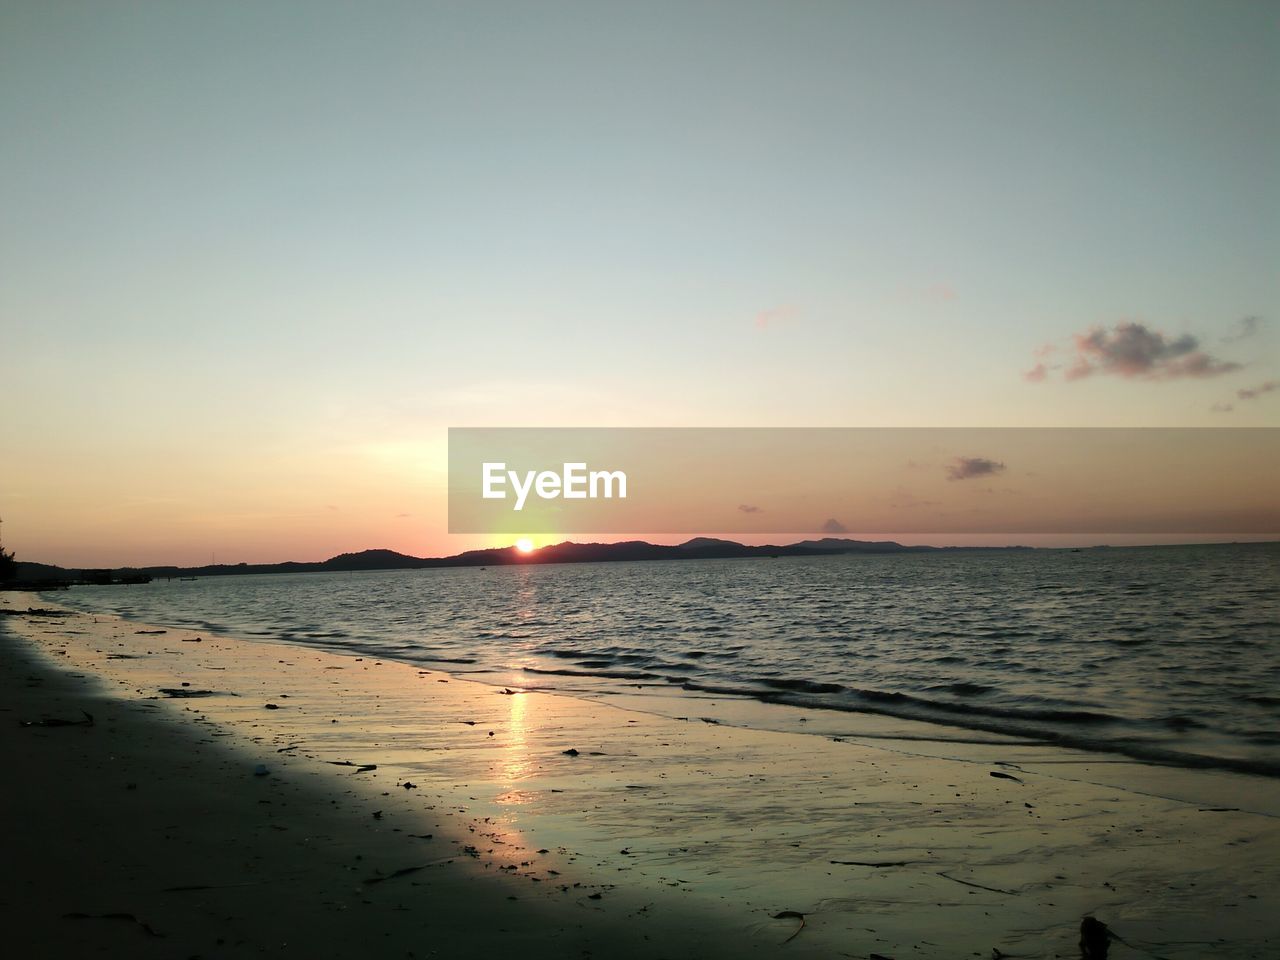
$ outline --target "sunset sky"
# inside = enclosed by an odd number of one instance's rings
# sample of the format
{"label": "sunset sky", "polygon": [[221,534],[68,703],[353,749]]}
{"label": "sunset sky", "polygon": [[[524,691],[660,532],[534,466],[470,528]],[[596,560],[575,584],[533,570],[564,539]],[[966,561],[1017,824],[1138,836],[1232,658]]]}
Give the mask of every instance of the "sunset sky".
{"label": "sunset sky", "polygon": [[308,560],[375,546],[435,555],[499,541],[446,533],[446,428],[456,426],[1280,426],[1280,17],[1273,2],[807,2],[785,3],[67,2],[0,0],[0,516],[4,543],[22,559],[76,565]]}

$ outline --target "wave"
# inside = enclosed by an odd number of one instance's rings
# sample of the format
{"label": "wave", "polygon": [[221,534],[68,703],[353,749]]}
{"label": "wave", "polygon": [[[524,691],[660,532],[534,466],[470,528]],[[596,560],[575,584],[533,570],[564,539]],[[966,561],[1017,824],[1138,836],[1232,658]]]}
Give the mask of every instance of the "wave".
{"label": "wave", "polygon": [[639,671],[603,670],[595,670],[591,671],[581,670],[536,668],[525,666],[523,672],[539,675],[582,677],[631,680],[659,680],[664,679],[661,675]]}
{"label": "wave", "polygon": [[[836,699],[826,696],[812,696],[795,689],[768,689],[686,682],[683,689],[716,695],[744,697],[791,706],[851,713],[868,713],[1026,739],[1084,751],[1119,754],[1141,762],[1200,769],[1215,769],[1280,778],[1280,762],[1264,759],[1203,754],[1169,748],[1118,730],[1110,736],[1090,735],[1089,731],[1110,725],[1119,726],[1131,722],[1112,715],[1088,711],[999,708],[971,708],[966,705],[926,699],[901,693],[870,690],[844,690],[847,696]],[[1270,742],[1256,737],[1245,737],[1255,742]]]}

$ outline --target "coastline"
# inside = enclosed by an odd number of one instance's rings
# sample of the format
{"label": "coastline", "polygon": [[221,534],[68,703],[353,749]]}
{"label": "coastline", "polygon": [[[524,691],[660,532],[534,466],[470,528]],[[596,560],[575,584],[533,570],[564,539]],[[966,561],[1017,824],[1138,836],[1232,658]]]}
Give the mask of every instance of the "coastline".
{"label": "coastline", "polygon": [[[405,664],[171,628],[154,628],[104,615],[70,613],[61,617],[3,617],[7,747],[24,772],[9,802],[25,829],[4,910],[47,933],[53,945],[117,944],[131,955],[172,955],[178,942],[205,956],[344,954],[341,944],[384,957],[518,948],[537,955],[794,956],[1075,956],[1081,916],[1096,915],[1122,937],[1112,956],[1194,957],[1212,942],[1237,957],[1268,956],[1280,937],[1274,892],[1280,884],[1280,807],[1271,781],[1247,775],[1164,768],[1038,745],[880,740],[736,727],[730,714],[677,719],[635,709],[642,705],[498,688]],[[34,728],[13,723],[49,714],[73,720],[83,708],[96,715],[94,727]],[[66,913],[129,913],[166,937],[152,937],[129,920],[64,919]],[[26,596],[0,593],[0,607],[26,609]],[[221,934],[231,916],[240,939]]]}

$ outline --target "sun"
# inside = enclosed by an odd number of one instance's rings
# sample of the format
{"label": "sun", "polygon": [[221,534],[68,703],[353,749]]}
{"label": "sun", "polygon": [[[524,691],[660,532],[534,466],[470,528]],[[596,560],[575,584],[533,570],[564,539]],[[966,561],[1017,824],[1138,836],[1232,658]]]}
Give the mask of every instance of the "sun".
{"label": "sun", "polygon": [[521,553],[527,554],[532,552],[534,549],[534,543],[529,537],[518,538],[515,544],[516,549]]}

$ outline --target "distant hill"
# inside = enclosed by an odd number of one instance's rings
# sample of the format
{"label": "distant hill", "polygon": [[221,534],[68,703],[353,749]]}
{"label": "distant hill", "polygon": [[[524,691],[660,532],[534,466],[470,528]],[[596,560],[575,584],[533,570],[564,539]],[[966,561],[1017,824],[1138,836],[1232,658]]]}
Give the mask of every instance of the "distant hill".
{"label": "distant hill", "polygon": [[733,541],[723,539],[704,537],[695,537],[679,545],[679,548],[685,550],[697,550],[711,548],[730,548],[742,546]]}
{"label": "distant hill", "polygon": [[[864,541],[842,538],[808,540],[786,545],[751,546],[725,539],[697,537],[678,545],[660,545],[637,540],[611,543],[581,543],[566,541],[525,554],[512,547],[473,550],[442,558],[419,558],[383,548],[341,554],[320,562],[285,562],[273,564],[220,564],[195,567],[161,566],[109,570],[114,576],[147,575],[156,578],[203,577],[226,575],[352,571],[601,562],[819,556],[854,553],[875,554],[946,551],[983,548],[908,546],[890,541]],[[19,564],[19,579],[29,582],[82,580],[87,571],[26,562]]]}
{"label": "distant hill", "polygon": [[827,552],[846,553],[854,552],[865,553],[915,552],[943,549],[931,546],[907,546],[891,541],[864,541],[845,538],[824,538],[820,540],[810,540],[798,542],[795,546]]}
{"label": "distant hill", "polygon": [[372,549],[354,553],[344,553],[322,562],[319,567],[323,569],[333,570],[393,569],[416,565],[421,562],[420,558],[416,558],[387,549]]}

